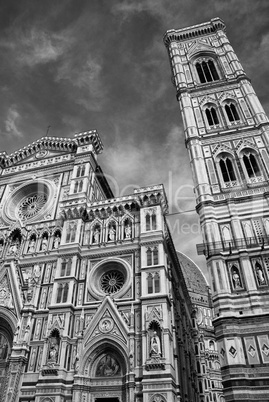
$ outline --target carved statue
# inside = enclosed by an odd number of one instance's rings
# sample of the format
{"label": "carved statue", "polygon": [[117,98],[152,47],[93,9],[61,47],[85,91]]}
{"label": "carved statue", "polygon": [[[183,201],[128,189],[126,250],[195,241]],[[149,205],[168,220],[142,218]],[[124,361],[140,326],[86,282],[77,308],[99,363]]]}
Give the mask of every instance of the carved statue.
{"label": "carved statue", "polygon": [[48,239],[45,237],[43,237],[41,246],[41,250],[43,251],[47,251],[48,247]]}
{"label": "carved statue", "polygon": [[28,253],[34,253],[35,251],[36,242],[33,238],[30,242],[28,249]]}
{"label": "carved statue", "polygon": [[128,240],[129,239],[131,238],[132,230],[130,224],[128,223],[125,228],[125,236]]}
{"label": "carved statue", "polygon": [[256,269],[256,274],[259,285],[264,285],[266,283],[264,275],[262,270],[260,266],[257,266]]}
{"label": "carved statue", "polygon": [[56,338],[50,338],[50,345],[48,358],[48,362],[52,363],[56,363],[58,358],[58,351],[59,347]]}
{"label": "carved statue", "polygon": [[54,241],[53,245],[54,249],[58,249],[61,241],[60,235],[59,237],[58,233],[54,239]]}
{"label": "carved statue", "polygon": [[152,338],[151,336],[150,347],[150,356],[160,356],[161,354],[161,349],[160,340],[159,336],[158,336],[156,331],[154,331],[153,334]]}
{"label": "carved statue", "polygon": [[240,277],[238,269],[234,268],[232,272],[232,275],[233,285],[235,289],[242,288],[241,278]]}
{"label": "carved statue", "polygon": [[79,369],[79,358],[78,353],[75,357],[74,365],[74,369],[75,373],[78,373]]}
{"label": "carved statue", "polygon": [[94,243],[99,243],[100,237],[100,233],[97,227],[94,232]]}
{"label": "carved statue", "polygon": [[19,239],[17,238],[16,237],[15,242],[12,243],[9,249],[9,254],[12,255],[16,254],[18,252],[20,245]]}
{"label": "carved statue", "polygon": [[6,359],[8,352],[8,344],[7,340],[4,335],[0,335],[0,360],[2,360]]}
{"label": "carved statue", "polygon": [[109,240],[114,241],[115,239],[115,233],[116,233],[115,229],[111,226],[109,229]]}

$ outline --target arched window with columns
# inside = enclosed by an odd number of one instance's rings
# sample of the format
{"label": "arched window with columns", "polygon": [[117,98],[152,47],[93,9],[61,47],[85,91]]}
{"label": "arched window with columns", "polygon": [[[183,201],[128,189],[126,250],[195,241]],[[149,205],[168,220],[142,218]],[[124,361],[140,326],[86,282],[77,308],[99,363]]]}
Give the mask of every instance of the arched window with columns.
{"label": "arched window with columns", "polygon": [[205,112],[207,120],[209,127],[213,127],[219,125],[219,118],[218,116],[216,107],[214,106],[208,105],[210,106],[206,107]]}
{"label": "arched window with columns", "polygon": [[243,167],[246,173],[248,178],[254,178],[261,177],[262,175],[260,167],[258,161],[257,155],[254,154],[256,153],[249,151],[247,151],[243,153]]}
{"label": "arched window with columns", "polygon": [[219,75],[215,65],[215,62],[211,59],[204,59],[204,60],[195,64],[196,69],[200,82],[201,83],[205,83],[220,80]]}
{"label": "arched window with columns", "polygon": [[225,109],[226,114],[229,122],[231,123],[240,121],[240,117],[239,115],[237,106],[232,102],[228,103],[226,103],[224,107]]}
{"label": "arched window with columns", "polygon": [[234,182],[236,181],[236,177],[233,163],[231,157],[225,155],[219,159],[219,165],[221,173],[221,176],[224,183],[229,183]]}

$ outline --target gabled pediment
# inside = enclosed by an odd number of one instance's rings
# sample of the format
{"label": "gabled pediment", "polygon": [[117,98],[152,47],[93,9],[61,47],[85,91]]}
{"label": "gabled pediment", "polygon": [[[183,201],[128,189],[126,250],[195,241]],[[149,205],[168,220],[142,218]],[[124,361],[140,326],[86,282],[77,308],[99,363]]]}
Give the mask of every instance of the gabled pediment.
{"label": "gabled pediment", "polygon": [[210,51],[211,52],[215,52],[212,46],[207,43],[207,42],[200,39],[195,41],[194,40],[188,50],[189,57],[197,53],[201,53]]}
{"label": "gabled pediment", "polygon": [[224,143],[218,143],[216,146],[212,147],[212,155],[216,155],[222,152],[226,152],[231,153],[232,151],[231,144],[228,142]]}
{"label": "gabled pediment", "polygon": [[58,137],[44,137],[20,149],[9,155],[4,152],[0,153],[0,166],[3,168],[15,167],[29,162],[29,164],[43,160],[55,159],[53,163],[57,162],[57,157],[66,157],[71,154],[76,152],[79,150],[80,153],[87,152],[90,150],[94,150],[97,154],[101,152],[103,148],[102,143],[96,130],[92,130],[76,134],[74,138]]}
{"label": "gabled pediment", "polygon": [[12,261],[10,264],[6,264],[1,267],[0,280],[0,306],[4,307],[14,314],[18,318],[20,317],[20,313],[22,306],[21,292],[20,291],[21,283],[19,283],[19,275],[16,274],[16,266]]}
{"label": "gabled pediment", "polygon": [[207,95],[203,97],[200,100],[200,105],[203,106],[207,104],[211,104],[211,103],[215,104],[216,102],[216,98],[215,100],[214,96]]}
{"label": "gabled pediment", "polygon": [[31,155],[21,159],[21,160],[15,163],[14,162],[14,166],[19,165],[23,163],[30,163],[35,162],[49,158],[60,157],[64,155],[67,155],[71,152],[66,152],[54,151],[45,150],[43,151],[36,152]]}
{"label": "gabled pediment", "polygon": [[3,163],[5,168],[22,165],[22,164],[29,163],[38,162],[42,160],[64,156],[76,151],[77,147],[77,143],[74,139],[64,138],[48,137],[44,137],[20,149],[9,155],[4,155],[4,159],[5,159]]}
{"label": "gabled pediment", "polygon": [[115,305],[108,295],[103,301],[96,313],[91,323],[87,328],[84,334],[84,347],[88,347],[90,343],[94,343],[101,338],[107,338],[113,339],[127,345],[128,335],[128,328],[122,317],[118,311]]}
{"label": "gabled pediment", "polygon": [[248,148],[257,149],[257,147],[255,143],[254,144],[254,139],[250,138],[248,139],[241,139],[235,143],[235,145],[237,152],[239,152],[244,148]]}

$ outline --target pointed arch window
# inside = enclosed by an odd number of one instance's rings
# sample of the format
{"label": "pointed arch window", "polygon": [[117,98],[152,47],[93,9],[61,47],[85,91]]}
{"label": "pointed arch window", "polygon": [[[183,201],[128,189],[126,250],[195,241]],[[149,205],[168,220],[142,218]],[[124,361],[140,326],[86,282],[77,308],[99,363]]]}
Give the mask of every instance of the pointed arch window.
{"label": "pointed arch window", "polygon": [[145,217],[146,225],[146,231],[155,230],[157,229],[157,220],[155,212],[151,212],[153,213],[147,213]]}
{"label": "pointed arch window", "polygon": [[229,182],[236,181],[236,178],[233,166],[231,159],[227,157],[220,160],[220,166],[224,182],[226,183]]}
{"label": "pointed arch window", "polygon": [[153,252],[153,265],[157,265],[159,263],[158,258],[158,247],[154,247]]}
{"label": "pointed arch window", "polygon": [[214,63],[213,60],[209,59],[209,60],[201,62],[202,63],[196,63],[196,68],[199,78],[200,82],[203,83],[215,81],[219,80],[219,76]]}
{"label": "pointed arch window", "polygon": [[148,275],[148,293],[151,294],[153,293],[153,277],[151,273]]}
{"label": "pointed arch window", "polygon": [[62,299],[63,288],[63,284],[59,284],[58,288],[57,297],[56,303],[60,303]]}
{"label": "pointed arch window", "polygon": [[237,110],[236,106],[233,104],[235,103],[225,104],[225,110],[228,118],[230,122],[235,122],[240,121],[240,118],[238,113]]}
{"label": "pointed arch window", "polygon": [[148,248],[146,253],[147,257],[147,266],[156,265],[160,264],[159,263],[158,247],[157,246],[153,248]]}
{"label": "pointed arch window", "polygon": [[258,165],[255,155],[254,156],[251,152],[249,155],[245,154],[243,157],[243,161],[249,178],[257,177],[261,176],[261,172]]}
{"label": "pointed arch window", "polygon": [[219,125],[219,119],[215,107],[207,107],[205,110],[205,112],[209,126]]}
{"label": "pointed arch window", "polygon": [[80,165],[79,167],[78,165],[76,177],[80,177],[85,175],[85,165]]}
{"label": "pointed arch window", "polygon": [[76,235],[76,230],[77,226],[76,222],[69,222],[71,223],[67,223],[66,230],[66,243],[73,242],[75,241]]}
{"label": "pointed arch window", "polygon": [[57,298],[56,303],[65,303],[67,300],[68,295],[69,285],[68,283],[60,283],[58,287]]}
{"label": "pointed arch window", "polygon": [[61,271],[60,276],[70,276],[71,273],[72,261],[70,258],[68,261],[63,261],[61,265]]}
{"label": "pointed arch window", "polygon": [[158,272],[154,272],[156,273],[149,273],[148,276],[147,280],[148,284],[148,294],[157,293],[161,292],[160,291],[160,276]]}

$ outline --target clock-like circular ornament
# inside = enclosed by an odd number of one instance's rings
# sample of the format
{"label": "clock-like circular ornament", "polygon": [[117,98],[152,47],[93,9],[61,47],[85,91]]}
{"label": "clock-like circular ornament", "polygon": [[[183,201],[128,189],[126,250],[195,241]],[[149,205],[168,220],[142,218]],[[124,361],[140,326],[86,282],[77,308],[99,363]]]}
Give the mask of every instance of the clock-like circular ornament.
{"label": "clock-like circular ornament", "polygon": [[56,187],[54,183],[44,179],[37,179],[32,181],[21,184],[14,189],[6,200],[3,210],[3,219],[10,221],[14,221],[19,220],[25,222],[35,221],[44,217],[53,206],[54,200],[54,196],[56,193]]}

